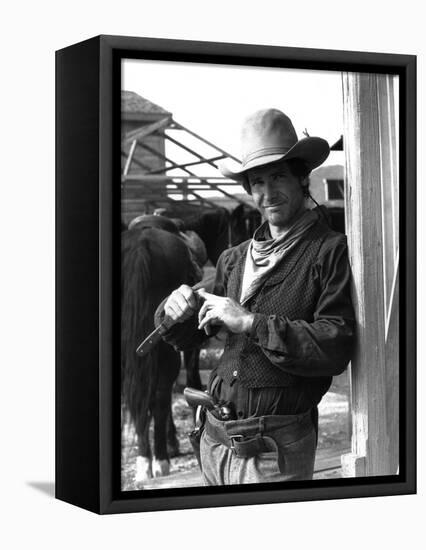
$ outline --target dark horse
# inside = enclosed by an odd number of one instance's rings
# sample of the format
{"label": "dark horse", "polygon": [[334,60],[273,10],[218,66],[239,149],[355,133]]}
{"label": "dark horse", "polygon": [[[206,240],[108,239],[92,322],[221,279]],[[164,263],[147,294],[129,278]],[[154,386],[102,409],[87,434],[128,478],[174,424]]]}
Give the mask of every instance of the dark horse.
{"label": "dark horse", "polygon": [[[210,261],[215,266],[220,253],[226,248],[250,237],[245,219],[247,215],[246,209],[238,208],[231,216],[224,208],[189,211],[182,224],[176,225],[172,220],[162,216],[143,215],[130,222],[131,229],[122,233],[122,390],[123,404],[129,413],[138,437],[137,480],[142,480],[148,477],[167,474],[169,466],[167,446],[177,452],[177,444],[171,412],[171,397],[172,387],[180,369],[180,358],[173,348],[163,342],[149,355],[141,359],[136,356],[135,351],[141,340],[153,330],[154,311],[160,302],[182,283],[194,284],[201,278],[200,271],[191,260],[187,247],[188,241],[182,238],[180,231],[195,231],[204,241]],[[201,389],[198,349],[185,351],[182,357],[187,376],[187,385]],[[149,425],[152,417],[154,421],[154,461],[152,457],[149,442]],[[202,283],[209,292],[213,279]],[[172,212],[181,216],[183,212]]]}
{"label": "dark horse", "polygon": [[207,252],[208,257],[214,267],[216,265],[219,257],[222,252],[232,244],[230,230],[230,216],[227,210],[222,207],[217,209],[206,209],[196,214],[191,216],[184,220],[184,229],[195,231],[204,242]]}
{"label": "dark horse", "polygon": [[260,213],[249,204],[241,204],[231,211],[221,207],[215,208],[205,208],[185,203],[179,203],[165,208],[165,215],[171,218],[181,218],[180,229],[184,231],[195,231],[203,241],[210,261],[215,267],[221,253],[227,248],[239,244],[244,241],[251,238],[255,230],[261,223]]}
{"label": "dark horse", "polygon": [[191,231],[195,231],[202,240],[205,246],[209,259],[214,267],[222,251],[228,247],[230,243],[230,228],[229,224],[230,214],[226,209],[221,207],[213,208],[206,208],[187,202],[175,201],[164,208],[162,216],[140,216],[140,218],[148,217],[178,222],[179,230],[184,232]]}
{"label": "dark horse", "polygon": [[[159,303],[175,289],[182,284],[194,285],[199,279],[185,243],[179,236],[163,229],[149,227],[135,228],[122,233],[121,328],[122,400],[134,425],[138,440],[139,455],[137,459],[137,480],[142,480],[152,476],[165,475],[169,470],[169,457],[167,447],[167,438],[172,446],[177,446],[174,424],[170,422],[172,386],[178,375],[180,367],[180,356],[168,344],[161,342],[147,355],[141,358],[136,355],[135,351],[141,340],[153,330],[154,313]],[[154,421],[154,453],[152,454],[149,442],[149,427],[152,417]],[[167,426],[171,426],[167,435]]]}

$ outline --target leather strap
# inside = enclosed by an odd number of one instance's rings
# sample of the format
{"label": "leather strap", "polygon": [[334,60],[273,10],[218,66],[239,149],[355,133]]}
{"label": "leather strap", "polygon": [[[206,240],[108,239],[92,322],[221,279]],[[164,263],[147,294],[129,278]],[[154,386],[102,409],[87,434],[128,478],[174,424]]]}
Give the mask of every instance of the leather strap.
{"label": "leather strap", "polygon": [[[217,420],[210,412],[207,413],[205,426],[206,434],[214,440],[224,445],[233,451],[236,456],[243,458],[247,458],[255,456],[262,452],[277,451],[278,447],[273,435],[281,440],[291,442],[303,437],[312,427],[312,421],[310,417],[310,411],[302,415],[294,416],[299,420],[280,426],[276,426],[272,429],[268,429],[265,421],[268,417],[261,417],[250,419],[250,424],[254,424],[247,429],[248,420],[222,422]],[[240,423],[241,430],[238,429]],[[228,429],[232,426],[232,430]]]}
{"label": "leather strap", "polygon": [[233,451],[236,456],[243,458],[247,458],[252,457],[260,453],[276,450],[276,446],[271,437],[265,437],[259,434],[248,438],[238,434],[229,436],[225,432],[207,421],[205,428],[208,436],[229,448]]}

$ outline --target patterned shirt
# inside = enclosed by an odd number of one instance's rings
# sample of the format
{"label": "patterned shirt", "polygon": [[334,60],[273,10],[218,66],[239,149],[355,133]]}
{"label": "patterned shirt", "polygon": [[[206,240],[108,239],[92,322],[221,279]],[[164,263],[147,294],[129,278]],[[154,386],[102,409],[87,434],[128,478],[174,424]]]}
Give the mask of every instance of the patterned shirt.
{"label": "patterned shirt", "polygon": [[[331,384],[332,376],[343,372],[351,357],[354,339],[355,321],[350,292],[351,273],[347,255],[346,236],[330,230],[320,219],[289,258],[278,267],[245,307],[254,313],[254,322],[249,334],[228,334],[223,356],[211,374],[208,389],[217,400],[232,401],[239,418],[269,414],[298,414],[316,406]],[[213,293],[238,300],[248,241],[224,252],[218,262]],[[205,337],[204,331],[197,331],[197,319],[173,326],[164,339],[179,349],[198,346]]]}

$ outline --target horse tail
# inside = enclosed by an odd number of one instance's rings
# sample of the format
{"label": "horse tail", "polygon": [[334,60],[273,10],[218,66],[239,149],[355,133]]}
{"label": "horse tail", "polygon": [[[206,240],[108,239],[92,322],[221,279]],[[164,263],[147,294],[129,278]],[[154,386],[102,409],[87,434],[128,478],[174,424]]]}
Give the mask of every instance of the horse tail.
{"label": "horse tail", "polygon": [[155,369],[158,351],[155,347],[152,352],[143,357],[137,356],[136,350],[141,340],[153,330],[153,320],[155,308],[149,290],[152,286],[153,271],[151,263],[151,254],[148,240],[144,239],[143,231],[131,230],[123,233],[122,246],[121,296],[121,391],[123,403],[129,412],[132,420],[137,426],[145,426],[149,418],[149,406],[154,385]]}

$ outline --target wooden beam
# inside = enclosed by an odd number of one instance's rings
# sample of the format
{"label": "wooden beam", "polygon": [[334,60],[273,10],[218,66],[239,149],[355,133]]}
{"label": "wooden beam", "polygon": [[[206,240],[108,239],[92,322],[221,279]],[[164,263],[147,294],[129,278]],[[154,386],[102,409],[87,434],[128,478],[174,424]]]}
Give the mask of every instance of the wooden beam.
{"label": "wooden beam", "polygon": [[[390,451],[397,437],[395,421],[389,419],[390,411],[398,408],[398,386],[392,386],[398,366],[395,362],[398,356],[398,335],[394,325],[386,331],[386,313],[389,309],[385,283],[387,269],[384,251],[388,237],[392,242],[396,235],[388,236],[389,226],[384,219],[393,212],[385,207],[383,186],[394,186],[397,182],[388,179],[388,171],[382,168],[388,163],[395,167],[395,153],[389,145],[389,135],[393,119],[385,105],[395,100],[389,96],[385,81],[390,75],[343,73],[344,110],[344,139],[346,155],[345,205],[349,251],[353,280],[353,297],[357,321],[356,352],[351,364],[352,452],[342,458],[344,476],[374,476],[395,474],[395,460]],[[394,309],[398,305],[393,301]]]}
{"label": "wooden beam", "polygon": [[[137,165],[145,170],[150,170],[150,167],[146,165],[136,158],[133,158],[133,162]],[[121,152],[121,156],[127,158],[128,154],[126,152],[122,151]]]}
{"label": "wooden beam", "polygon": [[213,189],[220,191],[222,194],[232,199],[240,204],[247,205],[249,205],[249,203],[240,198],[225,191],[217,184],[209,182],[209,185],[211,185]]}
{"label": "wooden beam", "polygon": [[382,99],[379,103],[380,144],[382,201],[383,202],[382,230],[384,239],[383,258],[385,270],[384,285],[385,283],[386,309],[388,305],[395,271],[395,263],[399,245],[397,236],[399,232],[398,205],[395,200],[399,193],[394,191],[398,189],[398,151],[396,141],[396,133],[395,114],[393,105],[394,101],[394,77],[388,76],[378,81],[378,94]]}
{"label": "wooden beam", "polygon": [[157,134],[162,136],[167,140],[173,143],[184,150],[190,153],[196,157],[200,159],[203,159],[204,157],[189,147],[175,139],[168,134],[164,133],[159,133]]}
{"label": "wooden beam", "polygon": [[[214,157],[207,159],[202,159],[197,161],[191,162],[186,163],[178,165],[174,163],[172,167],[166,167],[162,169],[160,169],[154,170],[149,172],[149,174],[155,174],[163,172],[165,172],[168,170],[180,168],[180,169],[184,169],[188,167],[189,166],[193,166],[203,164],[209,164],[217,168],[217,166],[212,162],[218,160],[225,158],[224,157],[223,155],[215,157]],[[170,159],[166,159],[170,162],[171,162]]]}
{"label": "wooden beam", "polygon": [[[146,144],[139,143],[139,146],[147,150],[159,158],[168,162],[173,166],[169,167],[164,167],[164,171],[180,167],[174,161],[158,151],[151,147]],[[182,168],[185,172],[192,176],[197,176],[193,172],[185,168]],[[155,171],[154,174],[155,176]]]}
{"label": "wooden beam", "polygon": [[[122,205],[122,210],[127,212],[132,211],[138,211],[146,204],[150,203],[160,205],[187,203],[193,205],[199,204],[209,208],[218,208],[218,205],[201,197],[197,197],[193,200],[187,199],[178,199],[171,196],[159,196],[155,194],[148,195],[142,199],[122,199],[121,203]],[[178,196],[183,197],[180,195],[175,195]]]}
{"label": "wooden beam", "polygon": [[137,142],[138,141],[134,140],[133,141],[130,148],[129,153],[126,160],[125,166],[123,172],[124,177],[128,174],[130,166],[132,162],[133,157],[137,143]]}
{"label": "wooden beam", "polygon": [[122,143],[126,143],[131,142],[135,140],[139,141],[151,134],[162,128],[167,127],[170,123],[172,117],[167,117],[163,119],[148,126],[144,126],[140,129],[131,131],[125,134],[122,139]]}
{"label": "wooden beam", "polygon": [[[166,187],[167,191],[171,191],[174,189],[181,191],[185,189],[189,192],[198,191],[212,191],[213,189],[207,186],[202,186],[192,185],[187,187],[183,184],[177,183],[172,187]],[[127,183],[126,188],[130,191],[135,191],[142,190],[145,188],[158,190],[158,184],[154,183],[144,183],[137,185]]]}
{"label": "wooden beam", "polygon": [[218,208],[218,206],[213,202],[203,197],[197,193],[193,190],[192,189],[188,189],[188,194],[191,195],[191,194],[204,204],[206,204],[206,206],[214,208]]}
{"label": "wooden beam", "polygon": [[399,341],[400,332],[399,317],[399,262],[397,262],[395,277],[392,293],[391,307],[388,311],[388,315],[386,321],[386,389],[387,387],[386,402],[387,428],[390,435],[389,440],[389,455],[390,471],[395,474],[399,466],[400,459],[399,454],[399,424],[400,418],[399,405],[399,398],[400,378],[399,374],[400,364]]}
{"label": "wooden beam", "polygon": [[[184,150],[190,153],[200,159],[203,159],[205,163],[206,162],[204,157],[195,151],[184,144],[173,138],[169,135],[164,133],[164,137]],[[206,161],[215,168],[218,169],[218,167],[214,162]],[[225,155],[221,155],[223,156],[217,157],[217,160],[222,159],[220,158],[225,158]],[[230,157],[227,153],[226,156]]]}
{"label": "wooden beam", "polygon": [[[194,179],[176,176],[164,176],[152,175],[154,176],[146,175],[129,175],[124,177],[123,182],[132,181],[137,181],[141,183],[158,181],[167,182],[178,186],[187,184],[189,179]],[[251,206],[249,202],[229,193],[221,188],[223,185],[241,185],[236,182],[231,183],[219,181],[217,182],[211,182],[209,178],[203,178],[195,176],[201,181],[210,186],[211,190],[215,190],[239,203]],[[183,182],[176,182],[175,179],[187,180]],[[197,189],[207,191],[210,189]],[[187,192],[192,192],[189,188]]]}
{"label": "wooden beam", "polygon": [[211,142],[192,131],[180,124],[173,120],[173,128],[179,129],[185,131],[194,137],[195,137],[201,141],[212,147],[226,156],[226,157],[236,161],[236,162],[240,163],[240,160],[230,154],[217,146]]}
{"label": "wooden beam", "polygon": [[[185,183],[189,184],[204,183],[207,185],[234,186],[242,186],[239,182],[234,181],[224,177],[220,178],[214,178],[194,175],[186,176],[155,175],[141,174],[129,174],[125,177],[126,181],[142,182],[167,182],[172,184]],[[193,182],[194,178],[200,181],[198,182]],[[181,180],[181,182],[177,182],[174,180]]]}

